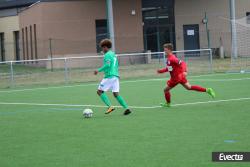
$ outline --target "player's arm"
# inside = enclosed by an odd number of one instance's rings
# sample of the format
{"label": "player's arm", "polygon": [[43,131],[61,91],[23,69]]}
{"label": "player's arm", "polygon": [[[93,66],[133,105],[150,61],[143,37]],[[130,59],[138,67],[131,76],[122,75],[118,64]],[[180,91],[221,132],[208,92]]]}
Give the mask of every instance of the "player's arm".
{"label": "player's arm", "polygon": [[168,68],[167,67],[162,69],[157,70],[158,73],[163,73],[168,72]]}
{"label": "player's arm", "polygon": [[106,70],[106,69],[110,67],[110,59],[106,58],[104,58],[104,65],[96,70],[94,73],[96,75],[100,72],[102,72]]}
{"label": "player's arm", "polygon": [[100,68],[99,67],[98,72],[101,72],[105,70],[110,67],[110,60],[105,60],[105,61],[104,65]]}

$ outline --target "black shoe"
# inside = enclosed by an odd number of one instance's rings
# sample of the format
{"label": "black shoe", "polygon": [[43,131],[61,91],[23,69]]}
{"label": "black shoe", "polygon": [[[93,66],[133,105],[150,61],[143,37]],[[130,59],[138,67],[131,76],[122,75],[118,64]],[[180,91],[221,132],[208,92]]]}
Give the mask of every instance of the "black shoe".
{"label": "black shoe", "polygon": [[124,115],[128,115],[132,113],[130,110],[131,109],[127,109],[124,111]]}

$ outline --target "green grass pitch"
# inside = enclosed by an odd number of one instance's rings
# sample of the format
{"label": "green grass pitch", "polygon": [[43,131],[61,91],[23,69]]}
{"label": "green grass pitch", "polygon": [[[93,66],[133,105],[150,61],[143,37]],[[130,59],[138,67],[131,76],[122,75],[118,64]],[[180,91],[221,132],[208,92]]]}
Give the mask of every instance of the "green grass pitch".
{"label": "green grass pitch", "polygon": [[[79,86],[24,90],[20,91],[6,90],[0,90],[0,167],[7,167],[131,167],[164,167],[168,166],[175,167],[180,167],[242,166],[249,166],[249,163],[215,163],[211,161],[211,152],[216,151],[250,151],[250,74],[220,74],[222,75],[194,76],[189,77],[190,83],[214,88],[217,94],[216,100],[211,99],[207,94],[188,91],[179,86],[172,90],[172,100],[174,106],[169,109],[157,108],[132,108],[134,114],[127,116],[122,116],[123,109],[119,108],[108,116],[104,114],[106,108],[89,107],[95,111],[92,119],[84,119],[82,115],[82,109],[87,108],[76,105],[104,105],[96,94],[97,84],[83,84]],[[157,106],[164,101],[163,90],[167,79],[157,80],[141,80],[121,83],[121,94],[130,106],[143,107]],[[108,94],[114,105],[118,105],[110,93]],[[64,105],[49,105],[47,104],[66,104]]]}

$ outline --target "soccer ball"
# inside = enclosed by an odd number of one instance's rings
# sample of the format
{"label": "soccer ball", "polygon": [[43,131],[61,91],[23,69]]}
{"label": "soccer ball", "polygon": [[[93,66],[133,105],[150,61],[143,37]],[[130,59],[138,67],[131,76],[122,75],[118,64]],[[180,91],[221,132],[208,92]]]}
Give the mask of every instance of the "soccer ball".
{"label": "soccer ball", "polygon": [[93,111],[90,109],[85,109],[84,108],[83,113],[84,118],[91,118],[93,115]]}

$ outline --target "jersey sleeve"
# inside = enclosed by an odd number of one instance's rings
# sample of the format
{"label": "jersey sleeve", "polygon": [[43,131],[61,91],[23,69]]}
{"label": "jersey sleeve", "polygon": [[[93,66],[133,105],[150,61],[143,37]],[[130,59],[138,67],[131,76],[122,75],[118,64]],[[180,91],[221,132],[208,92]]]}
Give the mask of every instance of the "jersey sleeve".
{"label": "jersey sleeve", "polygon": [[101,72],[105,70],[110,67],[111,61],[111,59],[109,55],[105,55],[104,59],[104,63],[102,67],[98,69],[98,72]]}
{"label": "jersey sleeve", "polygon": [[159,73],[163,73],[168,72],[168,68],[164,68],[157,71]]}

